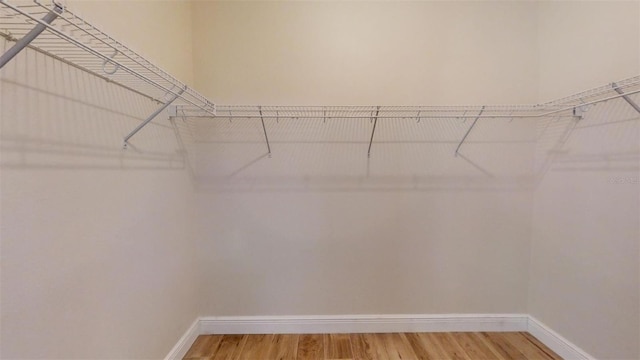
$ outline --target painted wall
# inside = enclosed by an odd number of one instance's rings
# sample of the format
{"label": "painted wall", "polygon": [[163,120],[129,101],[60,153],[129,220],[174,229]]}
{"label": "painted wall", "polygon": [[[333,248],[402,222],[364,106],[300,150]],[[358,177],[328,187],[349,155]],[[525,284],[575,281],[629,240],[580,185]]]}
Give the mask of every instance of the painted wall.
{"label": "painted wall", "polygon": [[[147,359],[164,357],[197,316],[197,276],[192,227],[193,194],[191,183],[170,122],[157,120],[131,140],[136,149],[122,152],[122,137],[157,108],[157,104],[30,50],[26,50],[0,71],[0,152],[1,356],[8,359],[61,358]],[[158,63],[173,71],[190,68],[190,59],[183,54],[167,52],[167,34],[172,34],[185,24],[166,21],[164,14],[180,8],[185,16],[191,15],[186,4],[141,2],[126,4],[81,3],[86,19],[104,18],[103,27],[117,33],[150,56],[160,56]],[[118,22],[140,14],[144,22],[130,21]],[[170,19],[186,21],[184,16],[173,14]],[[153,33],[146,31],[149,24],[156,24]],[[0,52],[11,44],[1,41]],[[176,47],[184,46],[176,40],[171,40]]]}
{"label": "painted wall", "polygon": [[[456,158],[452,153],[469,125],[458,121],[380,122],[371,158],[365,157],[372,125],[367,121],[268,121],[274,156],[267,158],[259,122],[216,122],[192,120],[176,125],[194,139],[188,164],[178,153],[172,124],[158,121],[135,139],[140,152],[120,152],[120,138],[157,106],[28,50],[0,72],[1,206],[2,357],[157,358],[165,355],[198,313],[221,315],[490,312],[529,312],[598,358],[638,358],[638,255],[638,116],[620,100],[594,108],[580,124],[561,118],[552,123],[527,121],[481,121]],[[80,2],[69,3],[85,16],[219,103],[304,104],[443,104],[528,103],[547,100],[639,73],[638,2],[451,2],[406,3]],[[196,175],[192,184],[186,170],[191,165]]]}
{"label": "painted wall", "polygon": [[[198,141],[198,171],[201,261],[206,279],[204,313],[218,315],[419,312],[529,312],[595,356],[607,358],[638,358],[638,200],[637,129],[633,112],[622,102],[596,108],[564,143],[561,136],[574,125],[568,117],[524,125],[486,124],[491,130],[475,129],[464,159],[449,157],[465,127],[453,123],[405,124],[383,123],[381,144],[374,144],[372,159],[364,158],[371,124],[267,121],[274,154],[267,158],[259,123],[193,123],[202,133]],[[194,4],[195,62],[199,89],[223,103],[300,104],[427,104],[547,101],[640,73],[638,2],[454,3],[392,4],[268,4],[216,2]],[[505,179],[528,176],[527,165],[535,172],[535,206],[526,185],[505,196]],[[536,138],[536,164],[526,161],[513,168],[518,159],[529,159]],[[527,275],[528,298],[523,300],[518,284]],[[521,146],[498,142],[521,141]],[[491,291],[474,296],[489,285]],[[490,137],[505,130],[505,137]],[[489,181],[477,175],[493,175]],[[475,33],[464,26],[474,24]],[[505,79],[492,75],[501,71]]]}
{"label": "painted wall", "polygon": [[553,100],[618,80],[638,75],[640,64],[640,28],[639,21],[640,15],[639,2],[635,0],[629,1],[542,1],[538,3],[539,95],[540,102]]}
{"label": "painted wall", "polygon": [[390,105],[532,103],[536,100],[537,64],[535,2],[390,2],[218,2],[196,1],[193,5],[194,65],[197,74],[196,87],[206,95],[223,104],[318,105]]}
{"label": "painted wall", "polygon": [[191,1],[185,0],[163,0],[141,1],[115,0],[104,1],[96,0],[66,0],[67,5],[71,10],[89,21],[95,26],[106,31],[111,36],[149,60],[187,85],[194,86],[194,77],[192,51]]}
{"label": "painted wall", "polygon": [[639,357],[640,319],[639,237],[640,196],[638,155],[640,151],[640,115],[622,100],[596,105],[580,122],[570,119],[548,119],[539,124],[541,136],[536,157],[540,182],[534,196],[533,229],[528,312],[597,358],[610,359],[634,359]]}
{"label": "painted wall", "polygon": [[[201,222],[198,248],[204,281],[203,314],[236,315],[391,313],[525,313],[532,200],[529,179],[533,167],[534,123],[529,121],[481,121],[461,150],[462,156],[454,157],[455,148],[471,123],[455,119],[415,121],[380,120],[370,159],[366,156],[372,125],[368,120],[266,120],[273,154],[268,158],[260,121],[191,121],[197,148],[197,209]],[[277,104],[391,104],[534,103],[537,82],[536,29],[535,4],[495,2],[362,3],[200,2],[193,3],[196,87],[220,103]]]}
{"label": "painted wall", "polygon": [[[536,173],[540,178],[534,197],[533,228],[528,312],[597,358],[608,359],[640,359],[640,266],[639,241],[640,237],[639,156],[640,152],[639,115],[621,99],[594,106],[584,119],[577,123],[571,119],[545,119],[538,124],[538,140],[536,152]],[[540,2],[540,97],[547,100],[610,82],[640,73],[640,2]],[[632,98],[639,102],[640,98],[636,95]]]}

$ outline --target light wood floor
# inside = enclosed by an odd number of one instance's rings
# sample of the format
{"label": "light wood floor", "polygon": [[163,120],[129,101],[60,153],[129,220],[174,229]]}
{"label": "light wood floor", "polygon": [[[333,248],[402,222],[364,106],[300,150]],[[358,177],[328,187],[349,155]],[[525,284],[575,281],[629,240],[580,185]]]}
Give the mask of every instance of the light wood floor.
{"label": "light wood floor", "polygon": [[227,335],[200,335],[183,359],[248,360],[392,360],[405,359],[414,360],[425,359],[434,360],[438,359],[467,360],[495,359],[500,360],[519,359],[556,360],[561,358],[531,335],[525,332],[460,332],[456,333],[398,333],[364,334],[303,334]]}

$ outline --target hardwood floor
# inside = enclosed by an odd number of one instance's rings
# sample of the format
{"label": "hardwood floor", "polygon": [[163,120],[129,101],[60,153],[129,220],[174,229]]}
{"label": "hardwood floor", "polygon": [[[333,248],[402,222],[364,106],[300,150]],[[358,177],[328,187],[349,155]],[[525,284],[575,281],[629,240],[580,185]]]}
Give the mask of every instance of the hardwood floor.
{"label": "hardwood floor", "polygon": [[199,336],[185,356],[185,360],[313,360],[470,360],[509,360],[513,359],[540,360],[560,360],[561,358],[531,335],[525,332],[455,332],[451,333],[387,333],[365,334],[274,334],[248,335],[207,335]]}

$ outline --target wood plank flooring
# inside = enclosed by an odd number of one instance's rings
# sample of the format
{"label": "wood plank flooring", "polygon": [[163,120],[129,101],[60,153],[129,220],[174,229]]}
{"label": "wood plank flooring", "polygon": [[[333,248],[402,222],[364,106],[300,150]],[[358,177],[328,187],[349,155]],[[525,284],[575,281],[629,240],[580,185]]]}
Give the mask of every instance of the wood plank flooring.
{"label": "wood plank flooring", "polygon": [[513,359],[538,360],[561,360],[561,358],[531,335],[525,332],[453,332],[449,333],[387,333],[365,334],[274,334],[248,335],[200,335],[185,356],[184,360],[357,360],[509,360]]}

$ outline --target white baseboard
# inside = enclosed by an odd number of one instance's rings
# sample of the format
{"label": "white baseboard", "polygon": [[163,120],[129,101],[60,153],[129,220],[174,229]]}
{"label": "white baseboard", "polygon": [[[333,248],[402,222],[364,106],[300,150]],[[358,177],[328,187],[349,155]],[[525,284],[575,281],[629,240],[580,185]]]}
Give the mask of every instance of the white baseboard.
{"label": "white baseboard", "polygon": [[565,360],[594,360],[596,359],[586,352],[560,335],[538,320],[534,316],[529,316],[528,323],[528,332],[535,337]]}
{"label": "white baseboard", "polygon": [[197,337],[201,334],[200,327],[200,318],[197,318],[187,330],[184,335],[180,338],[178,342],[171,350],[165,358],[165,360],[181,360],[186,354],[195,341]]}
{"label": "white baseboard", "polygon": [[438,332],[461,331],[526,331],[528,322],[528,316],[524,314],[444,314],[442,315],[352,315],[330,316],[265,316],[233,317],[204,317],[200,319],[201,328],[201,334],[244,334],[267,333],[355,333],[388,332]]}
{"label": "white baseboard", "polygon": [[596,359],[530,315],[522,314],[439,314],[435,315],[350,315],[328,316],[248,316],[226,317],[198,317],[169,353],[164,360],[181,360],[199,335],[212,334],[249,334],[272,333],[365,333],[388,332],[422,332],[493,331],[527,331],[559,355],[566,360],[594,360]]}

